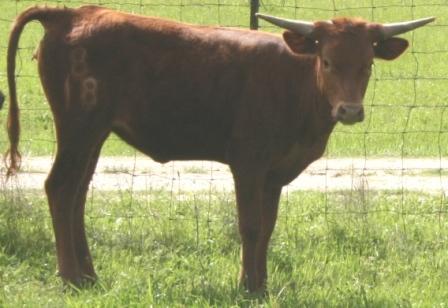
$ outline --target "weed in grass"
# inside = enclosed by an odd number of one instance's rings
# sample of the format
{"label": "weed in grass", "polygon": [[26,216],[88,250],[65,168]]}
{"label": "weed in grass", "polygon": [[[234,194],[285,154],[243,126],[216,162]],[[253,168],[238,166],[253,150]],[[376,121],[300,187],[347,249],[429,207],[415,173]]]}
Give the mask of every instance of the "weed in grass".
{"label": "weed in grass", "polygon": [[114,174],[121,173],[128,174],[132,173],[132,169],[127,166],[113,165],[115,166],[106,166],[102,171],[103,173],[108,174]]}
{"label": "weed in grass", "polygon": [[207,174],[210,172],[207,169],[202,167],[191,165],[192,166],[188,166],[182,169],[184,173],[195,174]]}

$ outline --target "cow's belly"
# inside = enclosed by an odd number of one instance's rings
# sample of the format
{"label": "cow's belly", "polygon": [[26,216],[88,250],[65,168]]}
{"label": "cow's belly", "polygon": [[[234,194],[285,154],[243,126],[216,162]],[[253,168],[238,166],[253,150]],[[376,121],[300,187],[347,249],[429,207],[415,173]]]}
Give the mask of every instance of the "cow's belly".
{"label": "cow's belly", "polygon": [[178,123],[172,122],[168,121],[162,121],[139,123],[138,121],[126,123],[117,123],[112,130],[125,141],[158,162],[165,162],[173,160],[211,160],[226,163],[227,142],[227,138],[224,127],[211,127],[205,123]]}

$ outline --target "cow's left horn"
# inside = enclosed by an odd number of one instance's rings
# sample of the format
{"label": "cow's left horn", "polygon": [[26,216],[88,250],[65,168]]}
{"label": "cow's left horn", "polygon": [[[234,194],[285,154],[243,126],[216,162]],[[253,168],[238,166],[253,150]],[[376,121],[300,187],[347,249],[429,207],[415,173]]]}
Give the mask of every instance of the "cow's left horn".
{"label": "cow's left horn", "polygon": [[314,23],[312,22],[297,20],[293,20],[275,17],[273,16],[257,13],[256,16],[282,28],[293,31],[293,32],[301,34],[305,36],[311,34],[314,29]]}
{"label": "cow's left horn", "polygon": [[399,35],[423,26],[435,20],[435,17],[429,17],[411,21],[394,23],[384,24],[382,26],[382,31],[384,39],[389,38],[393,36]]}

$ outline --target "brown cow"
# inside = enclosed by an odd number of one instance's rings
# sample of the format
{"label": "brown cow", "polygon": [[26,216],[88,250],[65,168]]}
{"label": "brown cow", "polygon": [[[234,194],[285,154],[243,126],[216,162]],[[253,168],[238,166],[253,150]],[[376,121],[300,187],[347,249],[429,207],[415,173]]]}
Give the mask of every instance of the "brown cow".
{"label": "brown cow", "polygon": [[228,164],[234,176],[242,247],[241,282],[250,292],[264,290],[267,276],[266,259],[268,243],[275,224],[279,199],[282,188],[301,173],[311,163],[322,155],[331,131],[338,121],[349,125],[364,119],[362,103],[374,58],[395,59],[408,47],[407,40],[392,37],[431,22],[433,18],[404,23],[383,25],[347,18],[311,23],[281,19],[263,15],[258,16],[288,30],[281,37],[266,33],[225,28],[188,25],[166,20],[132,15],[94,6],[84,6],[78,9],[33,7],[19,15],[12,30],[8,50],[8,77],[11,101],[9,106],[8,129],[10,141],[10,175],[18,168],[19,122],[14,73],[19,37],[25,25],[32,20],[39,20],[46,30],[37,55],[40,77],[55,120],[58,147],[54,164],[45,185],[55,233],[59,272],[64,281],[78,285],[96,277],[88,247],[84,227],[84,207],[87,191],[103,143],[112,131],[131,145],[161,163],[174,160],[211,160]]}

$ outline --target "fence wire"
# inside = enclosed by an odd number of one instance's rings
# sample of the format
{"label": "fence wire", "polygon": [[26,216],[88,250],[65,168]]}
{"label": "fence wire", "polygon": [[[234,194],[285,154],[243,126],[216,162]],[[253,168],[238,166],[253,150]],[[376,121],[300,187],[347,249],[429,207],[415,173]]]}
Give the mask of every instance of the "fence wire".
{"label": "fence wire", "polygon": [[[437,22],[405,35],[410,42],[409,50],[398,60],[391,63],[378,61],[374,68],[365,102],[367,116],[364,123],[356,126],[337,126],[328,145],[325,156],[283,191],[280,217],[288,227],[290,221],[303,221],[314,215],[322,216],[327,225],[331,225],[334,216],[347,215],[347,224],[354,220],[363,222],[364,216],[379,213],[394,215],[405,226],[407,217],[413,215],[438,217],[439,224],[448,211],[447,190],[448,146],[448,76],[448,43],[448,3],[444,1],[397,0],[393,1],[336,1],[265,0],[260,2],[260,11],[274,15],[307,20],[328,19],[337,16],[360,16],[372,21],[386,22],[436,16]],[[89,193],[87,214],[90,220],[112,220],[116,228],[125,229],[129,236],[147,222],[148,218],[156,218],[170,222],[173,229],[179,221],[190,221],[197,234],[197,241],[211,238],[229,225],[235,225],[235,216],[223,208],[234,207],[233,182],[227,167],[216,163],[206,162],[174,162],[164,165],[156,164],[127,146],[115,137],[111,137],[105,147]],[[35,65],[30,59],[42,35],[42,28],[36,24],[26,29],[21,42],[17,67],[17,78],[23,126],[21,149],[25,155],[23,172],[13,185],[21,190],[41,189],[56,148],[51,114],[41,89]],[[1,3],[0,28],[3,39],[0,46],[1,64],[5,68],[6,40],[10,26],[15,16],[28,6],[39,4],[77,6],[85,4],[96,4],[111,8],[147,15],[159,16],[185,22],[249,28],[250,18],[250,1],[220,0],[201,1],[181,0],[156,1],[142,0],[54,1],[10,0]],[[436,206],[412,207],[427,193]],[[374,205],[385,195],[390,200],[398,201],[392,205]],[[280,31],[261,21],[259,31]],[[3,153],[7,146],[5,133],[1,132],[0,145]],[[314,209],[300,210],[302,202],[315,203]],[[0,73],[0,87],[6,91],[6,75]],[[125,208],[113,209],[116,203],[125,204]],[[160,211],[159,204],[166,204],[166,210]],[[294,237],[294,230],[288,230],[289,234]],[[101,208],[95,208],[95,204],[101,204]]]}

